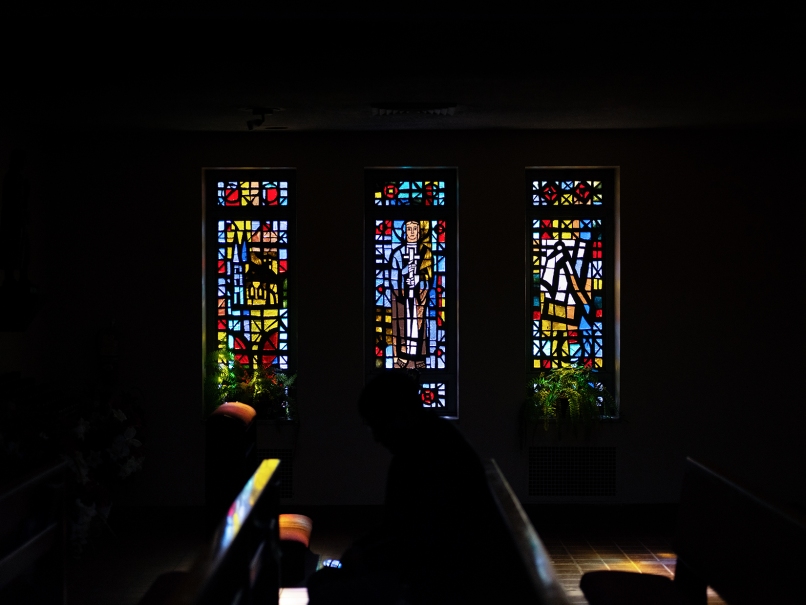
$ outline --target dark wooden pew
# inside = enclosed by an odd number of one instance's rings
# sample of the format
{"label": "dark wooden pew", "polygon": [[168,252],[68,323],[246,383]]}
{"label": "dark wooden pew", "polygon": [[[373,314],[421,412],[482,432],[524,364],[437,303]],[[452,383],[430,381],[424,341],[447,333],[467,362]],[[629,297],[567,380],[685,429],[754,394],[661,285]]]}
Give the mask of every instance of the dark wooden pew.
{"label": "dark wooden pew", "polygon": [[8,604],[16,603],[61,604],[66,603],[65,570],[65,536],[64,507],[66,462],[58,461],[35,470],[9,485],[0,487],[0,602]]}
{"label": "dark wooden pew", "polygon": [[689,458],[686,462],[674,547],[678,557],[674,580],[655,575],[613,571],[597,571],[584,574],[579,585],[591,605],[629,605],[641,603],[706,605],[707,587],[711,587],[730,605],[756,605],[765,603],[796,604],[806,603],[806,590],[801,576],[806,568],[806,524],[800,516],[777,508],[752,492],[713,470]]}
{"label": "dark wooden pew", "polygon": [[[517,498],[494,460],[490,460],[485,463],[485,470],[488,484],[498,508],[515,555],[512,567],[506,577],[501,577],[501,590],[502,602],[511,603],[527,603],[547,605],[569,605],[570,601],[556,576],[549,556],[546,550]],[[502,557],[506,553],[495,553]]]}
{"label": "dark wooden pew", "polygon": [[190,572],[174,572],[161,575],[141,600],[139,605],[228,605],[277,604],[279,591],[279,530],[278,526],[279,478],[277,471],[280,461],[276,459],[263,460],[229,508],[228,512],[219,524],[209,547],[199,557]]}
{"label": "dark wooden pew", "polygon": [[240,403],[225,403],[218,407],[205,422],[206,442],[205,465],[205,487],[208,530],[213,531],[229,508],[230,504],[257,467],[259,462],[256,455],[256,427],[255,410],[250,406]]}

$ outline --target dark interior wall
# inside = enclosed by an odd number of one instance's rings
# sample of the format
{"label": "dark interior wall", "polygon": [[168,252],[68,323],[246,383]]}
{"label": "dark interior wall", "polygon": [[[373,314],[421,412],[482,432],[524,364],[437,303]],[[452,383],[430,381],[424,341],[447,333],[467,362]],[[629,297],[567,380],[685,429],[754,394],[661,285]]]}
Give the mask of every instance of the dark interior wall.
{"label": "dark interior wall", "polygon": [[517,441],[516,416],[524,385],[524,168],[528,166],[616,166],[620,167],[621,421],[605,427],[591,443],[618,447],[618,502],[675,501],[685,454],[711,461],[784,500],[806,504],[802,373],[804,318],[803,188],[798,178],[803,157],[793,133],[761,131],[620,131],[436,132],[59,135],[26,142],[31,156],[33,277],[43,293],[44,305],[21,344],[26,372],[46,363],[53,372],[80,380],[92,359],[96,330],[114,320],[120,332],[122,378],[146,392],[145,468],[129,485],[128,501],[139,504],[202,504],[204,451],[201,411],[202,302],[202,167],[296,167],[298,176],[299,364],[298,394],[301,422],[295,471],[296,504],[369,504],[381,501],[387,457],[356,417],[354,403],[363,380],[363,169],[378,166],[447,166],[459,168],[459,427],[484,455],[496,457],[517,493],[526,500],[526,455]]}

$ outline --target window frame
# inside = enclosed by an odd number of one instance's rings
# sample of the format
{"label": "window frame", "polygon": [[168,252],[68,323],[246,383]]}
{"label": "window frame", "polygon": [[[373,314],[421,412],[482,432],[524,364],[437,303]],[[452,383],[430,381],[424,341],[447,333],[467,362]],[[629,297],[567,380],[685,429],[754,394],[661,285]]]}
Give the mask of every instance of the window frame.
{"label": "window frame", "polygon": [[[287,221],[287,242],[285,246],[288,254],[287,287],[287,350],[288,366],[285,370],[272,363],[274,368],[287,374],[294,374],[297,369],[297,322],[296,285],[298,260],[296,250],[296,168],[203,168],[202,236],[203,298],[203,321],[202,342],[203,360],[218,348],[217,306],[218,292],[218,220],[240,220],[259,221],[278,220]],[[284,206],[219,206],[217,202],[217,183],[221,181],[286,181],[288,185],[288,204]]]}
{"label": "window frame", "polygon": [[[533,220],[545,219],[603,218],[603,293],[605,309],[610,308],[603,321],[603,367],[592,371],[613,396],[616,402],[616,419],[620,412],[620,363],[619,359],[620,345],[619,333],[620,311],[620,280],[619,167],[538,167],[532,166],[525,168],[525,323],[527,327],[525,343],[525,366],[527,377],[532,378],[546,370],[534,367],[533,304],[535,289],[533,285]],[[533,204],[533,192],[532,185],[535,180],[548,180],[552,179],[582,181],[601,180],[602,184],[603,202],[601,206],[576,205],[570,206],[537,206]]]}
{"label": "window frame", "polygon": [[[365,271],[364,314],[365,336],[364,340],[365,380],[387,369],[375,368],[376,325],[375,278],[375,221],[383,219],[403,220],[415,214],[422,215],[427,213],[427,220],[445,220],[449,223],[448,232],[451,241],[446,242],[445,264],[446,268],[445,335],[446,362],[445,369],[422,369],[418,371],[420,383],[443,382],[446,388],[444,407],[423,407],[443,417],[455,419],[459,416],[458,393],[458,258],[458,169],[454,167],[371,167],[364,170]],[[447,194],[445,206],[378,206],[374,204],[375,183],[385,181],[444,181]]]}

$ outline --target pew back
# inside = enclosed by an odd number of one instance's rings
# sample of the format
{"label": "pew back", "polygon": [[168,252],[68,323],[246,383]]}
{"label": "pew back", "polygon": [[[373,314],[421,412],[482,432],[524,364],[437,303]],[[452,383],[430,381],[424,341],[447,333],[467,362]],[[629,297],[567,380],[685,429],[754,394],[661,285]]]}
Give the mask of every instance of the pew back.
{"label": "pew back", "polygon": [[66,462],[60,461],[39,468],[12,484],[0,488],[0,602],[36,602],[46,604],[62,604],[66,602],[65,575],[65,546],[64,505]]}
{"label": "pew back", "polygon": [[[548,553],[545,548],[517,498],[494,460],[485,461],[485,469],[487,481],[519,561],[522,566],[517,594],[517,602],[551,605],[570,605],[570,602],[556,575]],[[502,594],[507,594],[506,587],[502,587]]]}
{"label": "pew back", "polygon": [[726,602],[738,605],[764,603],[806,603],[806,591],[800,575],[806,567],[806,525],[802,518],[778,508],[713,470],[689,458],[687,462],[678,517],[678,526],[674,545],[678,558],[677,583],[683,564],[687,572],[718,592]]}
{"label": "pew back", "polygon": [[250,605],[259,603],[263,605],[277,605],[279,592],[279,535],[278,518],[279,496],[279,476],[276,472],[280,462],[277,458],[262,461],[231,504],[224,519],[219,523],[210,546],[202,552],[189,572],[172,572],[159,576],[138,605]]}

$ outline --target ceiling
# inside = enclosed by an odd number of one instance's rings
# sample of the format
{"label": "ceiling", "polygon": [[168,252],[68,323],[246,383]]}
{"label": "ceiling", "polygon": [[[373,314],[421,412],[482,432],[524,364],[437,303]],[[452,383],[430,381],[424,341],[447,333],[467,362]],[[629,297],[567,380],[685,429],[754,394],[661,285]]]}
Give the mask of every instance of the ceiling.
{"label": "ceiling", "polygon": [[[197,3],[189,7],[122,9],[113,14],[92,7],[19,12],[13,22],[21,25],[2,41],[8,94],[2,95],[2,128],[7,131],[95,129],[110,130],[247,131],[251,120],[253,132],[331,130],[662,128],[804,125],[803,80],[799,51],[804,51],[799,20],[766,12],[656,10],[642,13],[594,8],[511,10],[499,8],[449,10],[409,5],[403,9],[284,9],[265,3],[236,8]],[[403,113],[372,111],[379,103],[386,107],[403,104]]]}

